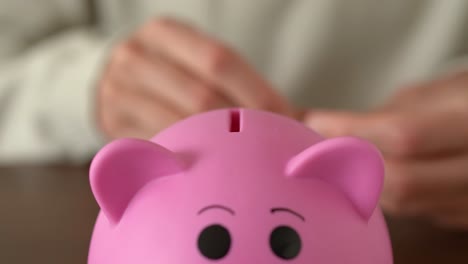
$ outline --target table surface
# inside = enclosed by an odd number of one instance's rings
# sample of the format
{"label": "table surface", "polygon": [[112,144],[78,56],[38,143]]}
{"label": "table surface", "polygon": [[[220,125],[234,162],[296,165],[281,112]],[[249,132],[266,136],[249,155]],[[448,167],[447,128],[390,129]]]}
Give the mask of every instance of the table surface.
{"label": "table surface", "polygon": [[[87,167],[58,167],[34,167],[0,168],[0,263],[71,264],[82,264],[86,263],[89,240],[98,210],[97,206],[90,191],[87,174]],[[468,263],[468,233],[464,233],[438,229],[423,222],[414,220],[389,218],[388,222],[392,240],[395,258],[395,264],[427,264]]]}

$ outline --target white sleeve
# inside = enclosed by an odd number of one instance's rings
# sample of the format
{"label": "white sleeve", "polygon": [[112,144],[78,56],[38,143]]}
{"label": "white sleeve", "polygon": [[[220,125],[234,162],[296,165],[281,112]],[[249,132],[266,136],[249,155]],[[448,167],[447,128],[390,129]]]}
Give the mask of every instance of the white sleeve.
{"label": "white sleeve", "polygon": [[[43,12],[31,6],[19,10],[30,12],[32,14],[14,14],[20,7],[12,3],[33,3],[28,1],[0,0],[0,20],[3,20],[0,29],[7,29],[0,34],[0,164],[59,162],[88,162],[91,156],[104,142],[97,126],[94,113],[96,84],[107,53],[106,41],[89,26],[82,22],[77,3],[86,2],[74,0],[60,1],[43,1],[36,6],[42,6]],[[49,25],[67,25],[59,31],[51,33]],[[70,14],[60,12],[58,16],[55,11],[64,9],[56,6],[59,2],[66,7]],[[37,18],[24,22],[21,17],[29,15]],[[44,31],[44,36],[34,30]]]}

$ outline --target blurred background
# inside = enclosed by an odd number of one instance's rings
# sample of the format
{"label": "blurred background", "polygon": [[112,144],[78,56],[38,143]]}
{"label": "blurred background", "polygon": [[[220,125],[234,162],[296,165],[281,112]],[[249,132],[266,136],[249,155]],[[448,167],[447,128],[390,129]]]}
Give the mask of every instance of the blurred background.
{"label": "blurred background", "polygon": [[88,174],[89,163],[98,150],[112,140],[124,137],[148,139],[169,126],[192,115],[219,108],[240,107],[271,111],[297,120],[327,137],[352,136],[364,138],[377,146],[385,158],[386,176],[380,205],[387,215],[395,254],[395,263],[466,263],[468,256],[468,94],[468,1],[402,0],[379,2],[368,0],[260,0],[256,1],[212,0],[37,0],[0,0],[0,263],[86,263],[87,250],[98,207],[89,187]]}

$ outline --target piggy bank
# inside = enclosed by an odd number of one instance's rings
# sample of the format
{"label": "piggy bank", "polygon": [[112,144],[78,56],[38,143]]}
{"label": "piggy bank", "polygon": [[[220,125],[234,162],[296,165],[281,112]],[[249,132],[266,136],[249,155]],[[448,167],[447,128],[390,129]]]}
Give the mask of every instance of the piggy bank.
{"label": "piggy bank", "polygon": [[391,245],[386,223],[378,204],[383,185],[384,169],[382,158],[378,150],[366,141],[351,137],[326,138],[299,122],[273,113],[246,109],[222,109],[195,115],[172,125],[149,140],[119,139],[103,147],[93,159],[90,169],[90,180],[92,191],[101,210],[96,221],[90,245],[88,264],[249,264],[389,264],[393,263]]}

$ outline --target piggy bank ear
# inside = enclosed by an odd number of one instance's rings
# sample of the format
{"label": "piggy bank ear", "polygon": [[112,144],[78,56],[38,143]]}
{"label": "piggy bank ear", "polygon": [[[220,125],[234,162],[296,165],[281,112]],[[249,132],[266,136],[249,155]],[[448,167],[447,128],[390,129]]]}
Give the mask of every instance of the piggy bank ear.
{"label": "piggy bank ear", "polygon": [[175,154],[161,146],[149,141],[134,139],[121,139],[110,143],[100,150],[93,160],[90,169],[90,180],[93,193],[100,207],[104,214],[113,225],[119,222],[130,201],[141,188],[150,181],[156,178],[176,173],[182,171],[182,164]]}
{"label": "piggy bank ear", "polygon": [[351,137],[341,137],[322,141],[310,147],[291,159],[287,165],[286,171],[287,177],[318,177],[338,188],[351,202],[362,217],[367,221],[371,216],[377,206],[383,185],[384,173],[384,163],[380,153],[375,147],[366,141]]}

